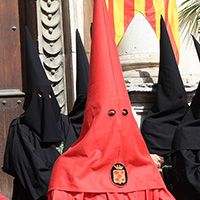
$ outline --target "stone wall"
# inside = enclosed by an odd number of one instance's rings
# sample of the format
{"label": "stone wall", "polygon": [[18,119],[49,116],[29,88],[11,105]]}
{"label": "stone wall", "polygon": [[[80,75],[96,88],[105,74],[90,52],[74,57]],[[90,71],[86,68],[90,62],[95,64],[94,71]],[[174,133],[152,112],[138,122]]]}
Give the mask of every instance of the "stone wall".
{"label": "stone wall", "polygon": [[[91,45],[90,26],[93,19],[93,0],[79,0],[75,1],[71,0],[64,1],[56,0],[38,0],[38,18],[39,46],[40,54],[49,78],[52,82],[60,104],[64,108],[63,112],[68,113],[72,108],[74,100],[76,97],[75,87],[76,79],[76,59],[75,36],[75,30],[78,28],[82,38],[88,58],[90,60],[90,49]],[[158,77],[159,57],[159,42],[155,33],[147,21],[139,12],[134,18],[118,46],[118,50],[123,71],[125,81],[132,105],[134,115],[140,127],[142,119],[155,101],[155,94],[153,87],[157,82]],[[182,78],[189,96],[188,101],[196,88],[200,77],[200,67],[196,52],[191,37],[186,43],[181,32],[180,60],[179,67]],[[182,1],[177,0],[178,7]]]}

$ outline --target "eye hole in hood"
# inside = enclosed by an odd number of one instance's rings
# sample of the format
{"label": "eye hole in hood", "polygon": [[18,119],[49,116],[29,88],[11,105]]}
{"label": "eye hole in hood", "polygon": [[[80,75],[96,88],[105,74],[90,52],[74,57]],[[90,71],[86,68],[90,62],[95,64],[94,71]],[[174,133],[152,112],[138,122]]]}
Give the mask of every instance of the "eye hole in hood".
{"label": "eye hole in hood", "polygon": [[110,116],[114,116],[116,113],[116,111],[112,109],[111,110],[110,109],[108,113],[109,115]]}
{"label": "eye hole in hood", "polygon": [[128,113],[128,112],[125,108],[122,112],[122,115],[127,115]]}

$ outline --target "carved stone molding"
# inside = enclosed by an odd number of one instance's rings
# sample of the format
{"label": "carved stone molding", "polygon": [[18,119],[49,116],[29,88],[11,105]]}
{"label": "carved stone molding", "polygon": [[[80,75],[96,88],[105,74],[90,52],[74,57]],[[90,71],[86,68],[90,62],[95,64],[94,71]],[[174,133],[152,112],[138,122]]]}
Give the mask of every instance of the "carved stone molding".
{"label": "carved stone molding", "polygon": [[65,65],[64,42],[63,38],[62,11],[62,5],[61,0],[37,0],[37,10],[38,32],[38,43],[40,58],[48,78],[51,81],[53,89],[63,113],[67,113],[66,93],[65,86],[66,88]]}

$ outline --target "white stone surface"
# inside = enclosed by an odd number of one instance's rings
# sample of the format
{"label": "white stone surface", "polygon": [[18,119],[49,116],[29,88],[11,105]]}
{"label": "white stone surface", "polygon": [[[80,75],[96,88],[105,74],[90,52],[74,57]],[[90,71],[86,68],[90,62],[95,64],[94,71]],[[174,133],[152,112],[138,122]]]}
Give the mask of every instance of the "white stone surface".
{"label": "white stone surface", "polygon": [[[69,0],[70,14],[71,32],[72,50],[72,63],[73,73],[73,77],[74,83],[73,81],[74,87],[75,89],[76,87],[76,36],[75,32],[77,28],[78,29],[80,34],[82,38],[84,37],[83,32],[84,34],[83,28],[84,30],[83,19],[83,0],[79,0],[73,1],[75,0]],[[74,88],[74,98],[76,98],[76,91]]]}
{"label": "white stone surface", "polygon": [[[144,16],[139,12],[133,19],[118,46],[118,50],[121,60],[125,60],[124,62],[133,62],[133,64],[138,61],[137,57],[145,62],[152,62],[154,63],[159,62],[159,42],[155,33]],[[197,84],[200,79],[200,65],[195,48],[193,42],[192,37],[188,34],[189,36],[184,40],[185,33],[180,31],[180,56],[179,67],[181,75],[185,84]],[[184,0],[177,0],[178,11],[180,9],[180,5]],[[132,56],[132,61],[129,59]],[[128,59],[123,59],[123,57],[127,58]],[[197,35],[194,36],[197,38]]]}
{"label": "white stone surface", "polygon": [[154,54],[158,55],[159,53],[159,42],[157,37],[154,31],[147,20],[146,19],[140,12],[138,12],[131,22],[124,35],[118,46],[118,51],[120,56],[131,54]]}

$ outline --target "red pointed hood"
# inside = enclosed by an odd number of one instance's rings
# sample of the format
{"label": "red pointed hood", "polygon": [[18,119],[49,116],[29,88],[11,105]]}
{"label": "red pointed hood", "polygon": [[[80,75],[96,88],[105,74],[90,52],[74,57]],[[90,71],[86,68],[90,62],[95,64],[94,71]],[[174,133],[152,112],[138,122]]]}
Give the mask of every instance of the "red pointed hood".
{"label": "red pointed hood", "polygon": [[[160,175],[148,152],[147,148],[132,114],[130,102],[124,81],[116,45],[114,41],[114,34],[109,23],[109,18],[104,0],[94,0],[94,14],[92,38],[91,60],[90,65],[89,82],[88,95],[82,130],[79,138],[75,144],[65,153],[59,157],[54,166],[50,183],[49,190],[59,190],[71,192],[91,192],[95,193],[108,192],[129,192],[150,189],[165,188],[164,184]],[[116,174],[122,173],[119,178]]]}

